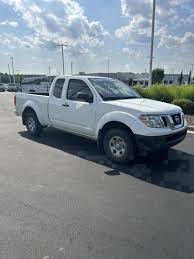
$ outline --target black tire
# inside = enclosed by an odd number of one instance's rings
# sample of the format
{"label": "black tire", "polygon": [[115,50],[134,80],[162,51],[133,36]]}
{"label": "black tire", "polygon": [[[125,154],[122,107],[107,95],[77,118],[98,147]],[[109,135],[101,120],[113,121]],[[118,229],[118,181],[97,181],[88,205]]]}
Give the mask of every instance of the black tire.
{"label": "black tire", "polygon": [[[114,128],[109,130],[105,133],[105,135],[103,140],[103,144],[104,150],[107,156],[108,157],[113,161],[119,163],[126,163],[134,159],[135,155],[135,145],[132,134],[127,130],[120,128]],[[116,152],[114,152],[114,145],[112,142],[116,143],[115,142],[116,140],[119,144],[117,145],[121,145],[118,148],[118,150],[116,146]]]}
{"label": "black tire", "polygon": [[43,129],[36,115],[33,111],[30,111],[26,113],[25,118],[25,124],[28,131],[30,135],[35,136],[40,136],[42,132]]}

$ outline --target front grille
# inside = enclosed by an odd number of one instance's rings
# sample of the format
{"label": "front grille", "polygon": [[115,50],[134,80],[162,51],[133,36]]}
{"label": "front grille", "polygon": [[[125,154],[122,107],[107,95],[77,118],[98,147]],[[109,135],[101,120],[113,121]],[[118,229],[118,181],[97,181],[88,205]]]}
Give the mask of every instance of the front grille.
{"label": "front grille", "polygon": [[171,115],[171,117],[175,126],[177,126],[181,124],[182,123],[181,120],[181,114],[173,114],[175,115]]}
{"label": "front grille", "polygon": [[178,114],[166,115],[161,115],[160,117],[163,123],[165,128],[170,127],[168,128],[174,129],[178,128],[182,126],[183,126],[184,122],[183,117],[182,119],[181,113],[176,113]]}
{"label": "front grille", "polygon": [[168,124],[166,116],[162,116],[161,118],[163,122],[165,127],[168,127]]}

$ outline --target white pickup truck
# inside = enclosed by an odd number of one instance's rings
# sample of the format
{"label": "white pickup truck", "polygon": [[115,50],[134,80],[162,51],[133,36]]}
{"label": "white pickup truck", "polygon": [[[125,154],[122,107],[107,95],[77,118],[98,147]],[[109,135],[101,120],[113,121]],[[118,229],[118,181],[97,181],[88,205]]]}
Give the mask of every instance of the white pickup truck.
{"label": "white pickup truck", "polygon": [[31,94],[17,93],[15,98],[16,112],[22,119],[23,123],[31,135],[35,136],[40,135],[44,127],[53,127],[60,130],[95,140],[100,148],[105,151],[106,155],[114,161],[119,162],[126,162],[134,158],[138,151],[141,153],[166,150],[182,141],[185,137],[187,132],[187,123],[180,107],[174,105],[143,98],[131,88],[120,81],[108,78],[85,76],[61,76],[55,78],[51,86],[49,96]]}

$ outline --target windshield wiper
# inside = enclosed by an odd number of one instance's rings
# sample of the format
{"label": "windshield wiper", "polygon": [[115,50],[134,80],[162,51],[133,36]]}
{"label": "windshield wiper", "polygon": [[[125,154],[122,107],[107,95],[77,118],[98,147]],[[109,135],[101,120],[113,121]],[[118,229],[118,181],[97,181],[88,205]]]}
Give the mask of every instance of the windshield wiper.
{"label": "windshield wiper", "polygon": [[119,99],[137,99],[142,98],[137,96],[132,96],[130,97],[122,97]]}

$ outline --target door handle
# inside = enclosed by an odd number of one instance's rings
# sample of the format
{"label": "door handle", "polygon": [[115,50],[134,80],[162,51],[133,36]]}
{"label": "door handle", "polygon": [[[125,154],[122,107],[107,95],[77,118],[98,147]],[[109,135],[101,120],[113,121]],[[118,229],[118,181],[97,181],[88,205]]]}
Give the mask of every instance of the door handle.
{"label": "door handle", "polygon": [[67,104],[62,104],[63,107],[69,107],[69,104],[65,103]]}

